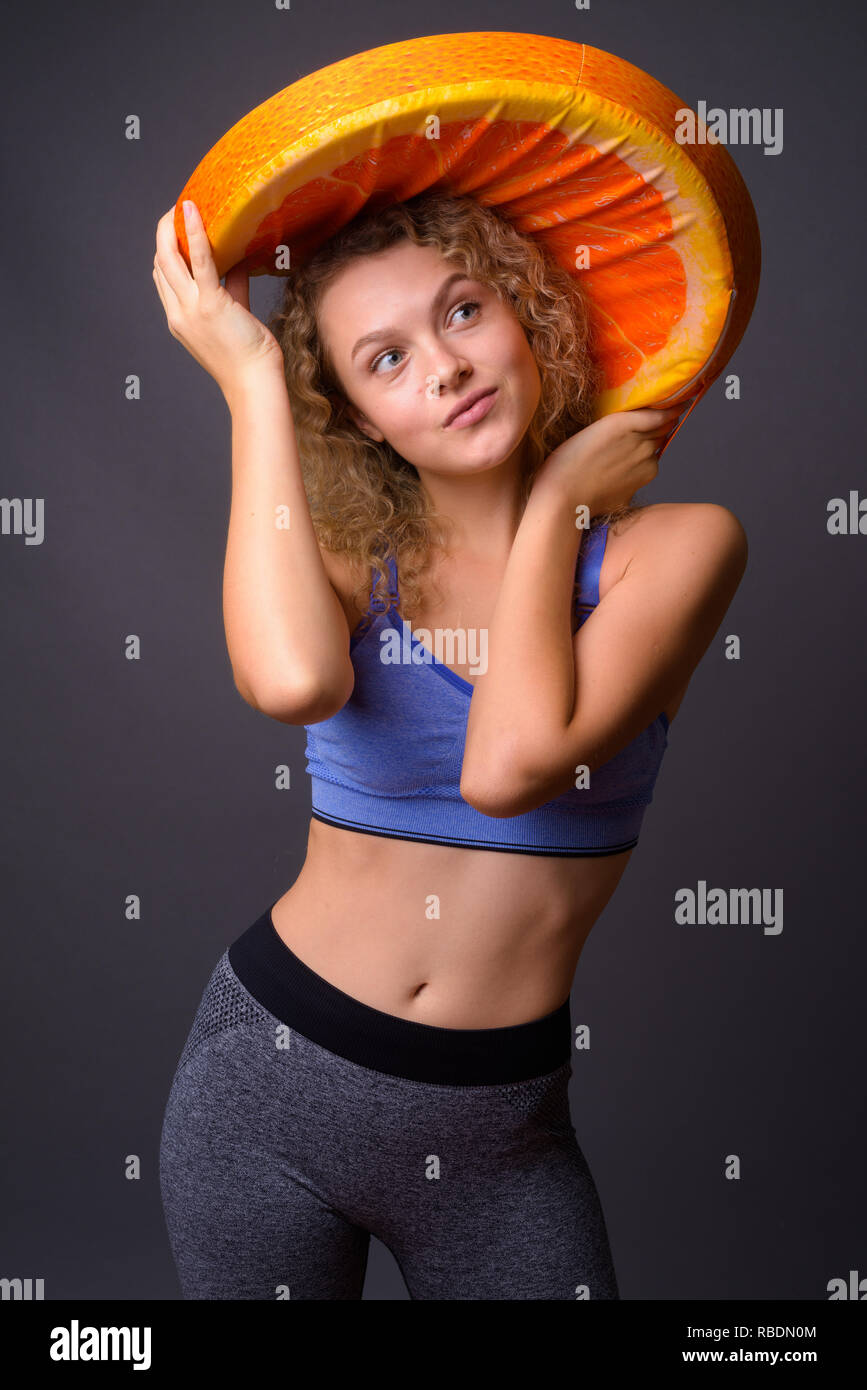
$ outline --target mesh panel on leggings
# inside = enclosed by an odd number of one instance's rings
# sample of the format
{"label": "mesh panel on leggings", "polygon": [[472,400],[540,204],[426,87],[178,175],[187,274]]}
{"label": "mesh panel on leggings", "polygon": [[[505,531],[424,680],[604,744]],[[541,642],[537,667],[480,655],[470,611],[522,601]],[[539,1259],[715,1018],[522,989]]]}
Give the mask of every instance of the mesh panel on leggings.
{"label": "mesh panel on leggings", "polygon": [[568,1093],[568,1080],[571,1075],[572,1065],[570,1059],[554,1072],[546,1076],[500,1087],[501,1093],[519,1110],[535,1119],[546,1127],[558,1132],[571,1132],[573,1128],[570,1113]]}
{"label": "mesh panel on leggings", "polygon": [[178,1065],[179,1070],[204,1041],[217,1034],[250,1022],[261,1022],[269,1019],[267,1012],[255,1003],[239,983],[232,968],[226,951],[218,961],[206,986]]}

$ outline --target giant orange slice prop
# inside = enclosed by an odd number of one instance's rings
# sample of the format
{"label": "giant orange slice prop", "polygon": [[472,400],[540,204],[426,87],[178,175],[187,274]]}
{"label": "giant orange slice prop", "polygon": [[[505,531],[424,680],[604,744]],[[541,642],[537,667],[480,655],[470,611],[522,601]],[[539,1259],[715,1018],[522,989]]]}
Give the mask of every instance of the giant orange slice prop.
{"label": "giant orange slice prop", "polygon": [[429,36],[393,43],[339,61],[298,80],[246,115],[219,140],[189,177],[175,208],[175,227],[180,248],[189,262],[181,200],[192,198],[202,215],[219,275],[244,260],[251,274],[291,274],[320,244],[362,210],[434,189],[470,195],[504,213],[520,231],[537,239],[568,271],[579,276],[590,301],[595,353],[605,378],[594,416],[640,407],[683,403],[686,415],[722,371],[745,331],[755,301],[760,267],[760,240],[752,201],[733,159],[721,143],[678,143],[685,104],[657,80],[615,55],[562,39],[508,31]]}

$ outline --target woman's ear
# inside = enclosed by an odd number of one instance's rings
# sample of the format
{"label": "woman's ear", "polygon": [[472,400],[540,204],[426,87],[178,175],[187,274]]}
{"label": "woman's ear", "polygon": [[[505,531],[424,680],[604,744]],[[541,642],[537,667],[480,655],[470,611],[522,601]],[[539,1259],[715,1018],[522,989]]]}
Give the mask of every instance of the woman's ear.
{"label": "woman's ear", "polygon": [[385,438],[384,434],[374,425],[367,418],[359,409],[349,402],[346,402],[346,411],[356,426],[363,432],[376,442],[383,442]]}

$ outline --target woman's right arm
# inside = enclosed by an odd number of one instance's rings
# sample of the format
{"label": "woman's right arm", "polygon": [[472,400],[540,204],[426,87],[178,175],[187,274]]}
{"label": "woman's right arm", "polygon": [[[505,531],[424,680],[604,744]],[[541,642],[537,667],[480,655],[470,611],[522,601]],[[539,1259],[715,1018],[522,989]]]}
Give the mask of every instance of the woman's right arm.
{"label": "woman's right arm", "polygon": [[349,656],[349,630],[343,607],[327,575],[304,491],[293,420],[280,359],[248,368],[223,387],[232,420],[232,497],[223,582],[223,611],[227,645],[236,686],[246,702],[274,718],[292,724],[319,722],[342,708],[353,691],[354,673]]}
{"label": "woman's right arm", "polygon": [[295,724],[318,722],[341,709],[353,691],[354,673],[349,654],[349,629],[343,607],[326,573],[304,489],[281,349],[275,338],[249,310],[249,277],[244,264],[231,268],[222,287],[198,210],[193,208],[186,222],[191,266],[181,257],[174,228],[174,208],[161,217],[157,230],[154,277],[171,332],[217,382],[226,400],[232,418],[232,499],[224,573],[223,608],[228,652],[237,689],[249,704],[280,721]]}

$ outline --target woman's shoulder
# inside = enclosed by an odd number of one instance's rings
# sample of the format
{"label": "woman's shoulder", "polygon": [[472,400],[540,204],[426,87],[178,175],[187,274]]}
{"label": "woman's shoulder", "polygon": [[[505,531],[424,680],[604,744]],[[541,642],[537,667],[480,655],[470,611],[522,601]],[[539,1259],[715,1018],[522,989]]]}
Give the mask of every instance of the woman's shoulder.
{"label": "woman's shoulder", "polygon": [[675,526],[685,526],[710,524],[728,517],[733,525],[740,527],[741,523],[732,511],[721,504],[709,502],[663,502],[654,504],[639,505],[629,512],[613,521],[609,529],[612,535],[642,532],[646,534],[652,529],[670,529]]}
{"label": "woman's shoulder", "polygon": [[720,504],[708,502],[667,502],[640,506],[609,524],[599,584],[600,599],[613,584],[619,582],[633,558],[649,556],[674,544],[705,549],[709,546],[746,551],[746,534],[740,521],[730,509]]}

